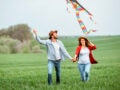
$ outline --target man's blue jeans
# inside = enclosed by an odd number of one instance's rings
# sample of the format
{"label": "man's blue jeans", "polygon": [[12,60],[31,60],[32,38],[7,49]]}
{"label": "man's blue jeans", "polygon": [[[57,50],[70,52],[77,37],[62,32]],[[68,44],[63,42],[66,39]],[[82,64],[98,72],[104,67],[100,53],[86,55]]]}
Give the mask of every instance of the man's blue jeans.
{"label": "man's blue jeans", "polygon": [[89,74],[91,66],[91,64],[89,63],[87,64],[78,64],[78,68],[81,75],[82,81],[88,81],[89,79]]}
{"label": "man's blue jeans", "polygon": [[55,67],[56,75],[56,83],[59,84],[60,82],[60,62],[62,61],[58,60],[54,61],[52,60],[48,60],[48,84],[51,85],[52,83],[52,72],[54,67]]}

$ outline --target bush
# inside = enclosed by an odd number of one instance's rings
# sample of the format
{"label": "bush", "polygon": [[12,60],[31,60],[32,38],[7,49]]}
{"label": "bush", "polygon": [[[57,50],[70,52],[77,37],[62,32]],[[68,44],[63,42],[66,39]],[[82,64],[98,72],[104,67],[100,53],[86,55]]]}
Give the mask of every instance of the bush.
{"label": "bush", "polygon": [[17,48],[17,52],[20,53],[30,53],[31,52],[30,43],[31,42],[24,42],[20,44],[15,48]]}
{"label": "bush", "polygon": [[18,40],[7,37],[2,37],[0,40],[0,45],[6,46],[9,47],[10,51],[10,53],[17,53],[17,50],[16,46],[20,44],[20,41]]}
{"label": "bush", "polygon": [[32,53],[40,53],[41,52],[40,47],[39,45],[36,45],[32,47]]}
{"label": "bush", "polygon": [[5,29],[1,29],[0,32],[0,36],[8,36],[14,39],[20,40],[22,42],[29,40],[33,39],[32,38],[32,33],[30,31],[30,27],[26,24],[16,24],[18,25],[14,25],[9,27]]}
{"label": "bush", "polygon": [[22,53],[30,53],[31,52],[30,47],[29,47],[26,45],[24,45],[21,50],[22,50]]}
{"label": "bush", "polygon": [[0,40],[0,53],[5,53],[3,54],[8,53],[40,53],[41,52],[40,47],[40,46],[37,41],[33,39],[29,41],[20,42],[19,40],[10,38],[11,37],[1,37]]}
{"label": "bush", "polygon": [[32,39],[30,43],[31,47],[38,45],[38,42],[34,39]]}
{"label": "bush", "polygon": [[10,52],[10,48],[7,46],[6,45],[2,46],[0,44],[0,53],[5,54],[11,53]]}

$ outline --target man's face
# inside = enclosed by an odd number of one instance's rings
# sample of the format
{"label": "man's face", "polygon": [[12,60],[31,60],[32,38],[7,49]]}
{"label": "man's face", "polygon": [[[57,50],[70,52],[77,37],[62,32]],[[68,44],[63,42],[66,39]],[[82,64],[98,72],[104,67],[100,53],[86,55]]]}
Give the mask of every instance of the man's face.
{"label": "man's face", "polygon": [[53,36],[53,38],[56,39],[58,38],[57,32],[56,34],[54,31]]}

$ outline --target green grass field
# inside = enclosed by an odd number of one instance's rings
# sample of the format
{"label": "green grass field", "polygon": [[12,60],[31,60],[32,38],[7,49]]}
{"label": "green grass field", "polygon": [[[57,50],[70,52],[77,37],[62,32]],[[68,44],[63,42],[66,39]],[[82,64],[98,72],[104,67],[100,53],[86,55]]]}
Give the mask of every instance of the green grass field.
{"label": "green grass field", "polygon": [[[40,47],[44,49],[42,53],[36,54],[0,54],[0,90],[120,90],[120,36],[105,36],[103,37],[89,37],[89,38],[93,43],[97,45],[97,49],[93,52],[94,54],[94,56],[99,63],[95,65],[92,65],[91,71],[90,74],[90,79],[89,81],[85,83],[81,81],[79,72],[77,67],[77,63],[73,63],[69,60],[63,61],[61,65],[62,65],[61,70],[61,83],[60,85],[56,85],[55,80],[55,70],[53,73],[53,84],[50,86],[48,86],[47,81],[47,56],[44,47],[42,46]],[[74,56],[75,49],[78,43],[77,42],[77,38],[72,38],[69,37],[61,39],[71,56]]]}

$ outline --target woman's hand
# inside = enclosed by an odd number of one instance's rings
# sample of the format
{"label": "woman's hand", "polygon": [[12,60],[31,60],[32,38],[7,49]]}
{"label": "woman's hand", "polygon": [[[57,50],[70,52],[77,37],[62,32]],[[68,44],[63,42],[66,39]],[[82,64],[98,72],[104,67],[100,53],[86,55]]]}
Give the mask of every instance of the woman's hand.
{"label": "woman's hand", "polygon": [[72,62],[76,62],[77,61],[76,58],[72,58]]}
{"label": "woman's hand", "polygon": [[89,42],[89,46],[94,46],[94,44],[92,42],[88,41]]}

